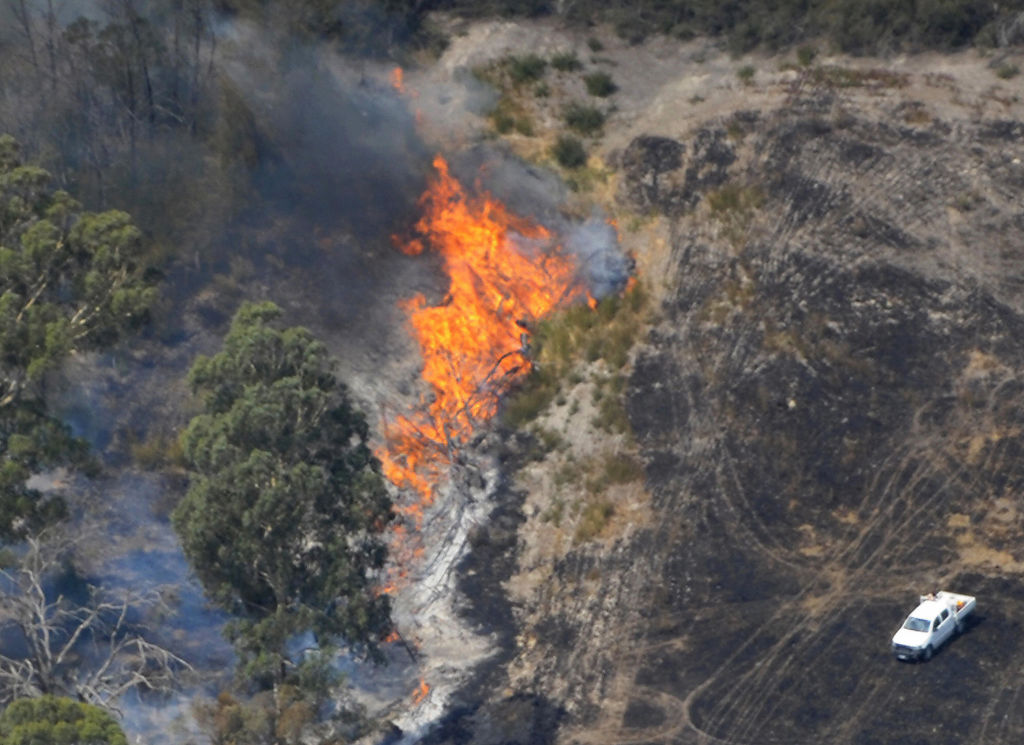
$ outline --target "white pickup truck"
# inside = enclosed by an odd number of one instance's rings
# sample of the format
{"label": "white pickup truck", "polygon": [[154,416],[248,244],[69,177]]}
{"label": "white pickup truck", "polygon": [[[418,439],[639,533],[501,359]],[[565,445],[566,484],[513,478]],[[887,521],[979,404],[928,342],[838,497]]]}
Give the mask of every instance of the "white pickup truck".
{"label": "white pickup truck", "polygon": [[962,630],[966,617],[976,608],[976,597],[944,591],[920,597],[920,603],[911,613],[892,639],[892,650],[896,657],[902,660],[917,659],[929,660],[937,649],[951,637]]}

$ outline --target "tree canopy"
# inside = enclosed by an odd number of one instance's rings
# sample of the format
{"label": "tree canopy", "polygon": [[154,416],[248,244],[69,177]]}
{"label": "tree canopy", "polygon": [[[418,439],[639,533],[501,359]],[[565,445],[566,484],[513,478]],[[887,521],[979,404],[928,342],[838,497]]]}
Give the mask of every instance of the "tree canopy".
{"label": "tree canopy", "polygon": [[197,359],[188,377],[194,390],[201,393],[204,412],[193,418],[183,436],[184,451],[191,470],[190,488],[172,518],[190,563],[212,601],[239,618],[228,629],[248,678],[278,683],[293,669],[288,643],[302,633],[311,633],[320,646],[341,640],[359,650],[374,650],[374,641],[389,628],[388,597],[374,593],[370,573],[384,565],[385,549],[379,535],[393,513],[376,461],[367,445],[368,425],[333,372],[333,364],[324,345],[302,327],[276,329],[281,312],[273,303],[245,304],[235,315],[221,353]]}
{"label": "tree canopy", "polygon": [[85,465],[88,451],[84,443],[72,437],[67,427],[47,414],[45,395],[45,376],[72,353],[105,348],[145,320],[155,292],[141,265],[142,236],[127,214],[117,211],[88,213],[64,191],[52,189],[47,171],[20,162],[18,145],[10,136],[0,136],[0,536],[11,538],[60,514],[60,501],[41,504],[38,493],[25,485],[29,477],[43,468],[68,464]]}
{"label": "tree canopy", "polygon": [[127,740],[121,728],[111,715],[97,707],[66,698],[45,695],[37,698],[20,699],[10,704],[0,716],[0,745],[127,745]]}

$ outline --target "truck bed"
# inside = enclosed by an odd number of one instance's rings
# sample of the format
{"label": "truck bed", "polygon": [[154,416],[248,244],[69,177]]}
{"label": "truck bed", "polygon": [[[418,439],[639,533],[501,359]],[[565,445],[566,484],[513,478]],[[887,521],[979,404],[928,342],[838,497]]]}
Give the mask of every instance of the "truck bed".
{"label": "truck bed", "polygon": [[940,591],[935,596],[937,600],[948,602],[959,620],[966,618],[976,608],[976,597],[945,591]]}

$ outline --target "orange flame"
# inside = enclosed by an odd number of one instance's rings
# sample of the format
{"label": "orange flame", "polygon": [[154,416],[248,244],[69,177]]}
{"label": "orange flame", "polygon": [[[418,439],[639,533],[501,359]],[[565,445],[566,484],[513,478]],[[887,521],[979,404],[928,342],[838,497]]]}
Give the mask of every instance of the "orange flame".
{"label": "orange flame", "polygon": [[425,681],[425,680],[421,675],[419,684],[412,694],[412,705],[418,705],[424,701],[429,693],[430,687]]}
{"label": "orange flame", "polygon": [[404,72],[402,68],[397,66],[392,70],[390,75],[392,87],[400,94],[405,94],[406,90],[404,84]]}
{"label": "orange flame", "polygon": [[509,213],[503,205],[488,194],[470,196],[450,173],[445,160],[438,155],[433,162],[437,173],[420,203],[424,214],[415,227],[417,237],[403,242],[400,248],[413,256],[430,247],[441,255],[451,285],[440,305],[430,305],[421,294],[403,304],[424,359],[423,378],[430,386],[434,397],[411,416],[401,416],[382,425],[387,444],[377,452],[385,475],[398,487],[415,491],[420,501],[398,510],[421,522],[424,508],[433,502],[435,490],[461,446],[470,438],[477,423],[490,418],[497,412],[499,398],[512,382],[526,374],[531,366],[527,353],[528,330],[534,322],[565,301],[580,296],[574,260],[552,244],[550,233],[543,227]]}

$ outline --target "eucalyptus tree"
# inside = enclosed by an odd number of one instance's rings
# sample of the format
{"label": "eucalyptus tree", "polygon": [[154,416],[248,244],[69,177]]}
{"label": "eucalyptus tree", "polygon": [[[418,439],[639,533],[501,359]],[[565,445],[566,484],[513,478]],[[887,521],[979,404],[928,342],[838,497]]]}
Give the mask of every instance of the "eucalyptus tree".
{"label": "eucalyptus tree", "polygon": [[296,639],[312,636],[314,651],[340,642],[359,652],[375,652],[375,642],[390,627],[388,597],[374,590],[374,573],[384,565],[386,551],[380,535],[393,514],[376,459],[368,446],[368,425],[333,372],[334,365],[324,345],[303,327],[279,328],[280,309],[272,303],[246,304],[235,315],[221,351],[211,357],[199,357],[189,373],[190,384],[202,397],[203,412],[193,418],[183,436],[183,449],[191,470],[189,491],[173,514],[173,521],[193,570],[213,602],[236,616],[227,631],[238,652],[243,676],[272,688],[300,677],[304,655],[295,649]]}
{"label": "eucalyptus tree", "polygon": [[43,501],[26,483],[33,474],[51,466],[88,464],[88,448],[47,410],[47,376],[72,354],[107,348],[146,321],[155,291],[142,261],[143,237],[125,212],[88,213],[67,192],[52,189],[50,175],[41,168],[21,162],[17,143],[10,136],[0,136],[0,537],[9,539],[25,534],[62,514],[60,500]]}

